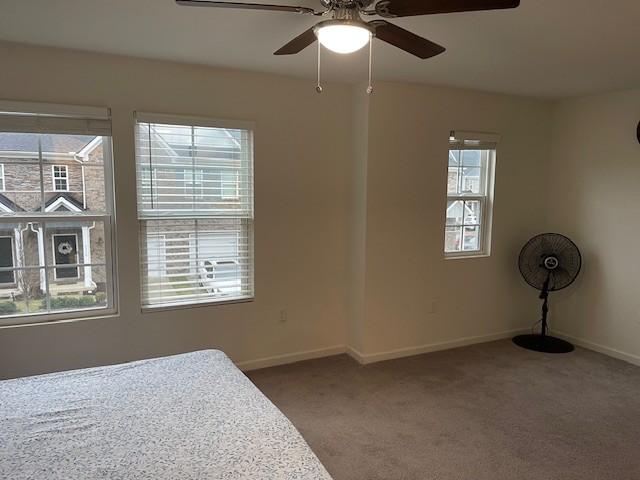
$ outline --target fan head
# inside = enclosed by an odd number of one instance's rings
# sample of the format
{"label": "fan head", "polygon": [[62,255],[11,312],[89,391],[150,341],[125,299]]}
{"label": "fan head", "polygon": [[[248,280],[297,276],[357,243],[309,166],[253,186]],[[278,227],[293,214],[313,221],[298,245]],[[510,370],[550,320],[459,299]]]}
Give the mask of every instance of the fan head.
{"label": "fan head", "polygon": [[548,279],[547,291],[553,291],[561,290],[572,284],[580,272],[582,260],[580,252],[576,245],[566,236],[555,233],[545,233],[533,237],[522,249],[519,256],[519,269],[526,282],[533,287],[539,290],[543,290]]}
{"label": "fan head", "polygon": [[175,0],[177,4],[187,6],[241,9],[293,13],[318,16],[330,16],[331,20],[320,23],[308,29],[275,52],[275,55],[290,55],[298,53],[315,42],[317,37],[323,45],[337,53],[351,53],[365,46],[374,37],[422,59],[434,57],[444,52],[445,48],[437,44],[382,19],[365,22],[360,15],[390,18],[447,13],[517,8],[521,0],[335,0],[318,0],[325,10],[318,11],[309,7],[273,4],[250,3],[224,0]]}

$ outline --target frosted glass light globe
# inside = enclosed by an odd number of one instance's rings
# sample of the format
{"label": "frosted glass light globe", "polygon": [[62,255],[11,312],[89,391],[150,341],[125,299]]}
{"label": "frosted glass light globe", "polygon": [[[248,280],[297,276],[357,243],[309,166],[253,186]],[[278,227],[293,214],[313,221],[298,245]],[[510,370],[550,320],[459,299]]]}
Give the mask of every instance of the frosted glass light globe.
{"label": "frosted glass light globe", "polygon": [[371,36],[371,32],[366,28],[360,26],[347,24],[339,25],[327,25],[319,27],[316,34],[320,43],[331,51],[342,54],[347,54],[355,52],[363,48],[369,43]]}

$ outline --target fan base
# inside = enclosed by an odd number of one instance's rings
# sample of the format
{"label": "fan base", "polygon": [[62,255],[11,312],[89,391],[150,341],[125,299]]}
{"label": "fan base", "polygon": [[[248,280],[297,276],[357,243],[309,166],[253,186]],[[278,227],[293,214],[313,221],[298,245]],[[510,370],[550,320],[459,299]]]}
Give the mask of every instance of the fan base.
{"label": "fan base", "polygon": [[574,351],[574,346],[570,343],[561,339],[549,336],[544,336],[537,334],[530,334],[526,335],[520,335],[513,338],[513,343],[525,349],[546,353],[568,353]]}

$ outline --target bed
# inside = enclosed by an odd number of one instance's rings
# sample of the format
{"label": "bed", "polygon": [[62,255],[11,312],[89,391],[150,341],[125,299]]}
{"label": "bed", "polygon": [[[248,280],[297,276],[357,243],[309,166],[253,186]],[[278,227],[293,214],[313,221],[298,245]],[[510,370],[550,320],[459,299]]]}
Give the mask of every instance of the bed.
{"label": "bed", "polygon": [[126,479],[165,480],[189,479],[330,480],[330,476],[293,425],[233,364],[224,353],[213,349],[124,364],[44,375],[0,382],[0,478],[18,480]]}

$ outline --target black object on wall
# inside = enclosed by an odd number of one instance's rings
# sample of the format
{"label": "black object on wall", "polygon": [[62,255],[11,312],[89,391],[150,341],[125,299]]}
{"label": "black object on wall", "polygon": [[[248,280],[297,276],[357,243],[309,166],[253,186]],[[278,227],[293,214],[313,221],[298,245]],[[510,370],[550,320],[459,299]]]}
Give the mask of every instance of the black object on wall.
{"label": "black object on wall", "polygon": [[556,233],[545,233],[532,238],[522,249],[519,256],[519,268],[523,277],[528,284],[540,291],[539,299],[543,300],[541,320],[535,324],[541,325],[539,334],[520,335],[513,338],[513,342],[517,345],[530,350],[548,353],[567,353],[573,351],[574,347],[571,343],[548,335],[547,315],[549,310],[548,299],[550,292],[560,290],[567,287],[573,283],[580,271],[582,263],[580,251],[574,243],[567,237]]}
{"label": "black object on wall", "polygon": [[638,123],[637,132],[637,137],[639,144],[640,142],[640,122]]}

